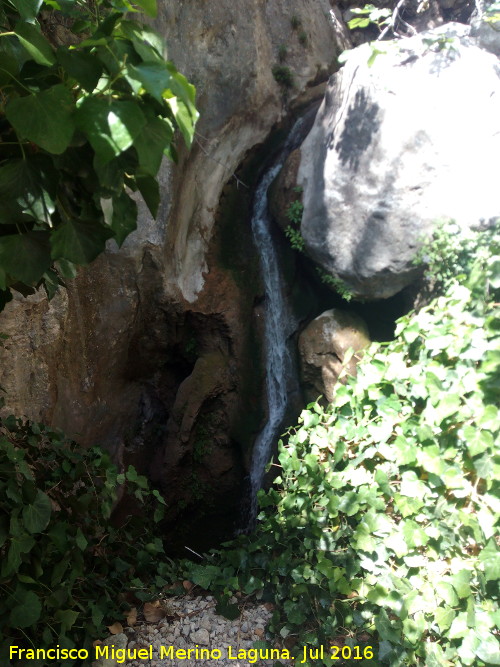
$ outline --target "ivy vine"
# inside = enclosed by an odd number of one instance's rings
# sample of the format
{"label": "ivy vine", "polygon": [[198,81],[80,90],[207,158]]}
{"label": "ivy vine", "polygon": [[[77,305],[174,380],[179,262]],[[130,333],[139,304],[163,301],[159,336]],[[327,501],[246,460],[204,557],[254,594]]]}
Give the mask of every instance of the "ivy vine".
{"label": "ivy vine", "polygon": [[[176,160],[175,142],[177,129],[190,147],[198,114],[195,104],[195,87],[163,56],[164,42],[152,29],[130,18],[130,12],[141,10],[153,17],[156,13],[156,0],[94,0],[87,2],[76,0],[31,0],[24,2],[0,1],[0,310],[11,297],[12,288],[26,294],[43,285],[50,299],[66,278],[75,277],[76,266],[91,263],[103,250],[111,237],[120,245],[136,227],[137,209],[132,193],[139,190],[153,216],[157,214],[160,196],[157,175],[164,154]],[[64,32],[64,46],[60,46],[48,26],[58,24]]]}

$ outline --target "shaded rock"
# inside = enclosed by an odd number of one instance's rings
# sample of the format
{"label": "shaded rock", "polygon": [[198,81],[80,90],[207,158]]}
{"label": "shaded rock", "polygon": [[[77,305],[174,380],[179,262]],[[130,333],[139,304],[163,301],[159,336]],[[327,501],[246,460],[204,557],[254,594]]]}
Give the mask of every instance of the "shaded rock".
{"label": "shaded rock", "polygon": [[[494,4],[494,0],[476,0],[476,10],[471,18],[470,24],[471,28],[470,35],[475,38],[479,46],[495,55],[500,56],[500,20],[493,23],[487,20],[488,16],[488,9]],[[500,16],[500,11],[490,11],[490,16],[495,14]]]}
{"label": "shaded rock", "polygon": [[197,630],[190,634],[190,641],[196,644],[209,645],[210,641],[210,635],[207,629],[201,628]]}
{"label": "shaded rock", "polygon": [[303,386],[307,401],[314,401],[321,395],[331,402],[334,396],[334,388],[344,367],[343,361],[347,350],[351,347],[356,353],[345,367],[349,375],[356,375],[356,364],[359,360],[361,351],[371,343],[367,327],[362,318],[355,314],[337,309],[332,309],[323,313],[312,321],[301,334],[299,338],[299,348]]}
{"label": "shaded rock", "polygon": [[356,49],[342,70],[332,77],[312,130],[300,148],[301,156],[297,184],[303,187],[302,199],[304,207],[301,229],[307,253],[328,273],[343,280],[355,295],[368,299],[386,298],[395,294],[414,280],[419,272],[413,263],[417,250],[439,219],[454,219],[459,227],[482,226],[500,217],[500,203],[496,194],[496,162],[500,149],[500,71],[496,57],[477,47],[468,36],[469,27],[457,24],[448,24],[438,29],[400,41],[393,47],[387,42],[387,54],[377,56],[371,68],[367,63],[371,51],[368,45]]}

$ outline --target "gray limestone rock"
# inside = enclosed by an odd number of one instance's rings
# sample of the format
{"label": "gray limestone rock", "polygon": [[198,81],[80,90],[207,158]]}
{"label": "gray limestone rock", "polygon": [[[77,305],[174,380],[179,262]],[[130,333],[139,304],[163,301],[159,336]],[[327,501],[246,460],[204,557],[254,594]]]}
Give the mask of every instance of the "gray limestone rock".
{"label": "gray limestone rock", "polygon": [[471,36],[475,37],[479,45],[497,56],[500,56],[500,20],[496,20],[500,12],[492,10],[488,11],[490,7],[494,4],[493,0],[477,0],[476,5],[477,8],[471,19]]}
{"label": "gray limestone rock", "polygon": [[370,45],[354,49],[344,68],[332,77],[312,129],[302,145],[297,181],[302,188],[304,209],[301,228],[307,252],[325,271],[344,280],[355,294],[367,299],[388,298],[412,282],[417,273],[414,261],[417,249],[438,220],[453,219],[460,228],[484,225],[500,217],[500,203],[497,192],[497,162],[500,149],[500,68],[496,57],[478,47],[468,35],[469,27],[458,24],[448,24],[435,30],[393,43],[379,43],[379,48],[388,52],[376,57],[372,66],[368,65]]}

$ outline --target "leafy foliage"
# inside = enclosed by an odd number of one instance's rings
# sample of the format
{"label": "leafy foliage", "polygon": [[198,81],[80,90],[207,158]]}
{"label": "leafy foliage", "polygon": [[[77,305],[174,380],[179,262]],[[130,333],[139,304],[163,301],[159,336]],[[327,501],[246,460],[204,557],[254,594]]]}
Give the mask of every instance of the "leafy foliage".
{"label": "leafy foliage", "polygon": [[[75,0],[23,3],[0,0],[0,140],[0,303],[9,300],[11,287],[27,294],[42,284],[51,298],[62,281],[75,275],[74,265],[87,264],[103,251],[107,240],[114,237],[119,246],[136,227],[137,207],[130,191],[139,191],[154,217],[159,205],[159,188],[156,176],[164,153],[175,160],[174,131],[178,130],[190,147],[197,118],[194,88],[171,62],[163,60],[163,41],[151,30],[124,15],[135,7],[128,1],[106,0],[84,3]],[[69,46],[55,47],[43,31],[48,17],[67,25],[66,36]],[[156,15],[156,1],[138,0],[134,5],[152,15]]]}
{"label": "leafy foliage", "polygon": [[272,69],[272,73],[274,78],[279,84],[285,88],[292,88],[294,85],[294,80],[292,72],[289,67],[281,65],[275,65]]}
{"label": "leafy foliage", "polygon": [[326,272],[318,267],[317,270],[321,280],[325,284],[331,286],[345,301],[349,302],[353,298],[353,294],[349,288],[343,280]]}
{"label": "leafy foliage", "polygon": [[305,248],[304,240],[300,231],[300,224],[303,212],[303,204],[299,199],[290,204],[286,212],[286,216],[290,221],[292,223],[285,228],[285,236],[289,239],[291,247],[298,252],[304,252]]}
{"label": "leafy foliage", "polygon": [[[292,223],[285,228],[285,234],[289,241],[292,248],[298,252],[305,253],[305,242],[300,230],[300,225],[302,218],[304,207],[300,200],[295,200],[287,207],[286,216]],[[331,287],[346,301],[350,301],[353,295],[347,285],[341,279],[329,274],[319,267],[317,267],[317,272],[322,282]],[[294,189],[299,195],[302,191],[302,188],[299,186]]]}
{"label": "leafy foliage", "polygon": [[161,540],[148,535],[142,519],[137,516],[128,518],[126,525],[115,527],[110,519],[120,487],[135,497],[156,522],[162,518],[164,501],[156,490],[150,492],[146,479],[131,466],[121,475],[104,452],[97,448],[83,450],[58,432],[34,423],[24,422],[10,417],[0,423],[0,635],[0,656],[4,665],[10,664],[4,654],[11,644],[30,648],[29,640],[38,648],[53,646],[88,648],[91,641],[104,630],[103,621],[111,622],[122,616],[121,610],[135,599],[144,600],[149,598],[148,583],[160,587],[167,583],[170,567],[168,559],[158,562],[163,549]]}
{"label": "leafy foliage", "polygon": [[347,24],[350,29],[363,28],[369,27],[371,25],[376,25],[380,30],[389,23],[392,12],[389,8],[385,7],[378,8],[371,4],[368,4],[361,8],[350,8],[351,13],[357,15],[356,18],[349,20]]}
{"label": "leafy foliage", "polygon": [[[445,258],[433,249],[428,256],[431,269],[443,265],[443,293],[422,310],[399,319],[394,342],[372,345],[359,365],[357,378],[338,385],[334,403],[325,410],[316,402],[303,411],[298,425],[280,445],[278,487],[260,495],[260,523],[254,535],[237,538],[208,567],[190,565],[187,575],[200,585],[228,593],[237,589],[277,602],[270,629],[281,637],[303,644],[333,643],[378,646],[374,660],[351,664],[434,667],[500,665],[498,589],[500,558],[498,535],[500,471],[498,451],[500,428],[500,310],[499,231],[480,234],[468,247],[467,273],[451,277],[452,268],[462,263],[450,239]],[[314,664],[334,665],[329,658]]]}
{"label": "leafy foliage", "polygon": [[485,9],[484,13],[482,17],[486,22],[494,25],[500,21],[500,2],[497,0],[491,4],[487,7]]}

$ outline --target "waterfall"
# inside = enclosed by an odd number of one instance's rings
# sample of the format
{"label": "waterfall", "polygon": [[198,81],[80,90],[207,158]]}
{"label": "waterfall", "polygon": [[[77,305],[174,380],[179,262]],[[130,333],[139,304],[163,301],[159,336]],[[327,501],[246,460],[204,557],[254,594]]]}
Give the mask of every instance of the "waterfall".
{"label": "waterfall", "polygon": [[272,447],[284,419],[288,403],[288,389],[294,374],[294,368],[288,344],[289,338],[295,329],[295,323],[284,294],[282,277],[277,254],[271,234],[271,221],[268,209],[268,188],[281,169],[288,155],[298,144],[302,137],[305,119],[301,118],[295,123],[277,160],[263,175],[256,189],[252,213],[252,232],[259,255],[262,279],[265,290],[265,316],[264,329],[266,384],[266,394],[268,409],[268,421],[255,440],[250,471],[250,505],[249,528],[255,523],[258,508],[257,493],[262,486],[265,468],[271,457]]}

